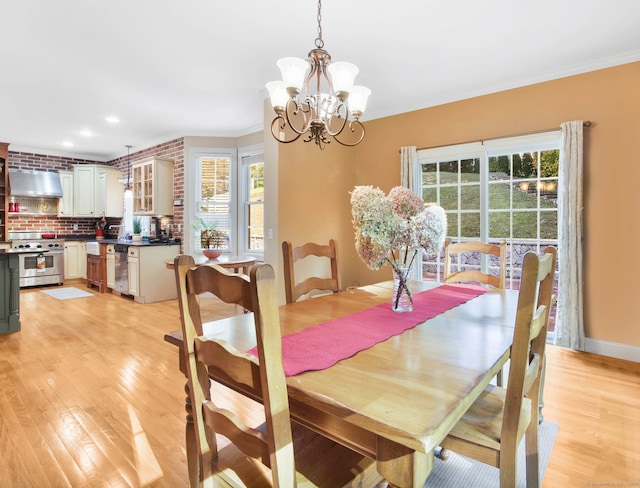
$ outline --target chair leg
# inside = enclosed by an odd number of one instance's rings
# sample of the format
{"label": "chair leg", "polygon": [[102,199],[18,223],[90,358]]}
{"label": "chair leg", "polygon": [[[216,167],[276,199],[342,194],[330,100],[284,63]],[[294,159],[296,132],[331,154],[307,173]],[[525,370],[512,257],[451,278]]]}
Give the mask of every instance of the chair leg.
{"label": "chair leg", "polygon": [[546,374],[546,353],[543,358],[542,369],[540,375],[540,385],[538,407],[538,424],[541,424],[544,420],[542,412],[544,405],[544,386]]}
{"label": "chair leg", "polygon": [[539,488],[539,465],[538,442],[538,426],[536,419],[532,419],[528,428],[525,434],[526,458],[526,466],[527,488]]}
{"label": "chair leg", "polygon": [[197,445],[191,400],[189,382],[187,381],[184,388],[186,393],[185,402],[185,409],[187,413],[186,417],[185,434],[187,460],[189,480],[189,486],[192,488],[196,488],[200,485],[201,473],[200,469],[201,463],[200,457],[197,451]]}
{"label": "chair leg", "polygon": [[499,472],[500,470],[500,488],[516,488],[517,478],[517,449],[510,450],[509,452],[505,451],[504,446],[501,446],[500,461]]}
{"label": "chair leg", "polygon": [[498,387],[502,387],[503,385],[503,371],[504,370],[500,369],[496,376],[496,384]]}

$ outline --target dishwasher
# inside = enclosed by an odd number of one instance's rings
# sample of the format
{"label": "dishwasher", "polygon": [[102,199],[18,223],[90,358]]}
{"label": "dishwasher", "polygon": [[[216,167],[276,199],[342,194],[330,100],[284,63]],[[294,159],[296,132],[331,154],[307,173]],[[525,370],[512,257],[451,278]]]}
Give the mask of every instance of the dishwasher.
{"label": "dishwasher", "polygon": [[120,292],[118,293],[129,295],[128,263],[127,260],[128,246],[123,244],[114,244],[115,260],[115,291]]}

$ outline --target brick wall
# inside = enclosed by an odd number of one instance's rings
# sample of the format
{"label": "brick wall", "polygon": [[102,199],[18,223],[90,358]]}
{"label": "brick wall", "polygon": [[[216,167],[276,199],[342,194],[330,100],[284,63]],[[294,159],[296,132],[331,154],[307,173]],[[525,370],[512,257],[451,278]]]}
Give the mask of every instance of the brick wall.
{"label": "brick wall", "polygon": [[[45,230],[55,232],[61,235],[84,235],[91,236],[95,235],[96,224],[98,219],[76,218],[60,218],[56,216],[42,216],[12,215],[8,220],[8,231]],[[16,152],[9,150],[8,163],[10,169],[17,169],[49,171],[72,170],[72,165],[85,164],[104,164],[117,167],[126,177],[128,173],[128,165],[129,159],[125,156],[105,163],[98,161],[40,154],[21,152]],[[136,152],[131,152],[131,163],[153,156],[167,158],[174,160],[174,199],[184,199],[184,138],[179,138]],[[176,224],[173,229],[180,229],[180,233],[174,230],[175,237],[182,237],[184,219],[183,207],[177,205],[174,209],[173,219],[163,219],[163,225],[169,223]],[[109,224],[120,225],[119,219],[109,219]],[[74,230],[74,224],[78,224],[78,229]],[[107,237],[118,237],[107,233]]]}

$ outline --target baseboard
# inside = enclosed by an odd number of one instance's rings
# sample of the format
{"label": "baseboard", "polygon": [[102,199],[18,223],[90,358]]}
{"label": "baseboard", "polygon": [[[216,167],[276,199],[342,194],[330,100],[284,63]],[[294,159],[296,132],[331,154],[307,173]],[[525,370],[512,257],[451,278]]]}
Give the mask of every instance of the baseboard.
{"label": "baseboard", "polygon": [[640,362],[640,347],[624,344],[600,340],[585,338],[585,352],[593,353],[615,358],[637,362]]}

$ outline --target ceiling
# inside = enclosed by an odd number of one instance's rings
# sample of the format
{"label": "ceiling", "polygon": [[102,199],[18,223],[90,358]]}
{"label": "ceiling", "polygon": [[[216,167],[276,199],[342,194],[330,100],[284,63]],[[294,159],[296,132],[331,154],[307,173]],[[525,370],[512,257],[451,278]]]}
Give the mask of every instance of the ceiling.
{"label": "ceiling", "polygon": [[[0,43],[0,140],[11,144],[10,149],[107,161],[127,153],[124,145],[131,144],[134,151],[184,135],[238,136],[260,130],[263,124],[264,84],[280,76],[274,61],[283,56],[306,57],[317,35],[316,2],[311,0],[111,0],[101,2],[97,0],[20,0],[2,5],[3,28]],[[374,0],[325,0],[322,7],[323,40],[334,61],[349,61],[361,68],[356,82],[373,90],[362,121],[409,111],[525,85],[640,60],[640,3],[636,0],[484,0],[399,0],[394,2]],[[121,122],[112,125],[104,119],[115,115]]]}

